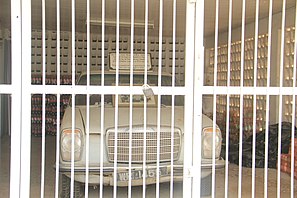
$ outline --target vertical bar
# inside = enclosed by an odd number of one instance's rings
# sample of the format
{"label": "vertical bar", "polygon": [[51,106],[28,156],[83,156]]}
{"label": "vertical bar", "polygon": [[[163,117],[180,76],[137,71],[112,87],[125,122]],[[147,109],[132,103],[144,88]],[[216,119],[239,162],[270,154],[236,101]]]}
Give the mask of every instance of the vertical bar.
{"label": "vertical bar", "polygon": [[[291,187],[290,185],[291,193],[291,198],[294,198],[294,183],[295,185],[294,175],[296,159],[295,158],[295,136],[296,112],[296,94],[295,96],[294,90],[296,87],[296,68],[297,54],[296,56],[297,50],[296,46],[297,38],[297,12],[295,12],[295,21],[294,40],[294,62],[293,73],[292,96],[292,117],[291,139]],[[297,0],[295,5],[296,6],[297,4]]]}
{"label": "vertical bar", "polygon": [[12,94],[11,118],[14,118],[14,123],[11,127],[11,144],[10,155],[15,157],[11,157],[10,170],[10,197],[20,197],[20,193],[21,173],[20,168],[21,170],[20,162],[21,164],[21,116],[19,112],[21,108],[21,84],[19,79],[21,79],[21,74],[20,70],[22,65],[22,49],[19,43],[21,43],[22,39],[21,29],[22,25],[21,16],[21,0],[17,1],[11,1],[11,28],[11,38],[12,56],[11,60],[12,66],[12,86],[15,90]]}
{"label": "vertical bar", "polygon": [[[102,33],[101,38],[102,42],[101,40],[101,86],[104,86],[104,66],[105,62],[104,58],[105,54],[105,46],[104,48],[105,42],[105,0],[102,0],[102,22],[101,29]],[[100,193],[100,198],[103,198],[103,164],[104,158],[103,159],[104,152],[103,154],[104,146],[103,148],[104,142],[103,138],[100,138],[100,190],[99,195]],[[101,94],[101,113],[100,111],[101,117],[101,130],[100,128],[101,133],[101,137],[105,136],[104,135],[104,102],[104,94]]]}
{"label": "vertical bar", "polygon": [[[215,91],[215,90],[217,86],[217,81],[218,63],[217,59],[218,55],[218,42],[219,32],[218,28],[219,24],[219,0],[216,0],[216,6],[215,25],[215,53],[214,58],[215,56],[214,65],[214,80],[213,85],[214,83],[213,102],[213,130],[215,133],[216,129],[216,103],[217,95]],[[212,193],[212,197],[215,197],[215,155],[215,135],[213,135],[212,138],[212,172],[212,187],[211,191]]]}
{"label": "vertical bar", "polygon": [[[174,178],[173,169],[173,164],[174,140],[174,126],[175,122],[174,121],[175,113],[174,108],[175,110],[175,95],[172,95],[171,117],[171,164],[170,169],[171,167],[170,174],[171,172],[170,179],[170,198],[173,198],[173,176]],[[174,89],[175,85],[175,68],[176,64],[175,60],[176,54],[175,50],[176,50],[176,8],[176,0],[173,0],[173,30],[172,35],[173,33],[172,40],[172,54],[172,89]]]}
{"label": "vertical bar", "polygon": [[[44,196],[44,190],[45,170],[45,122],[46,118],[45,115],[46,107],[45,109],[46,103],[46,94],[44,93],[42,93],[42,146],[41,169],[41,198],[45,197]],[[45,0],[42,0],[42,69],[43,67],[42,74],[42,82],[43,90],[45,90],[46,82],[46,43],[45,39],[46,35],[45,30]]]}
{"label": "vertical bar", "polygon": [[[283,96],[281,91],[280,90],[279,101],[279,112],[278,124],[279,122],[278,129],[278,150],[277,157],[278,155],[277,168],[277,197],[279,198],[280,196],[280,175],[281,155],[281,142],[282,116],[282,110]],[[279,89],[281,90],[283,86],[283,73],[284,53],[284,35],[285,23],[285,19],[286,9],[285,11],[286,5],[286,0],[283,0],[282,11],[282,15],[281,34],[281,46],[280,53],[281,51],[280,58],[280,76]]]}
{"label": "vertical bar", "polygon": [[[185,37],[186,41],[185,65],[188,65],[185,68],[185,89],[187,90],[187,94],[185,95],[184,120],[185,120],[184,127],[184,155],[183,190],[183,197],[191,197],[192,193],[192,181],[191,174],[193,150],[192,151],[193,125],[193,100],[194,86],[193,88],[194,77],[193,73],[194,69],[194,58],[195,58],[193,41],[195,40],[195,9],[195,4],[187,0],[186,15],[186,33]],[[203,4],[204,0],[200,0],[196,2],[196,3]],[[196,34],[201,33],[199,30]],[[202,24],[204,22],[200,21]]]}
{"label": "vertical bar", "polygon": [[[158,98],[157,103],[158,101],[157,110],[157,165],[156,184],[156,198],[159,198],[160,186],[159,181],[160,183],[160,176],[159,172],[160,168],[160,132],[161,128],[160,130],[161,109],[161,96],[159,92],[158,94]],[[160,0],[159,9],[160,9],[159,16],[159,46],[158,65],[158,90],[162,89],[161,88],[161,84],[162,76],[161,78],[162,72],[162,48],[163,28],[163,0]]]}
{"label": "vertical bar", "polygon": [[270,61],[271,57],[271,52],[272,26],[272,12],[273,0],[270,0],[269,7],[268,29],[268,40],[267,47],[268,45],[267,56],[267,81],[266,90],[267,88],[266,95],[266,112],[265,119],[266,117],[265,130],[265,153],[264,178],[264,197],[267,198],[268,196],[268,152],[269,130],[269,113],[268,109],[270,108],[270,96],[268,92],[268,90],[270,86],[270,70],[271,65]]}
{"label": "vertical bar", "polygon": [[242,148],[243,136],[243,82],[244,74],[243,76],[244,68],[244,50],[245,26],[245,0],[243,0],[242,3],[242,20],[241,42],[241,74],[240,81],[240,119],[239,144],[239,168],[238,187],[238,197],[241,197],[242,191],[242,185],[241,187],[242,181],[242,153],[243,146]]}
{"label": "vertical bar", "polygon": [[[252,198],[254,198],[256,190],[255,189],[255,164],[256,158],[255,160],[256,152],[256,109],[257,102],[256,97],[257,96],[254,92],[253,99],[253,132],[252,155]],[[256,89],[257,85],[257,76],[258,50],[258,29],[259,9],[259,0],[256,0],[256,7],[255,14],[256,14],[255,18],[255,22],[254,47],[254,77],[253,75],[254,83],[254,89]]]}
{"label": "vertical bar", "polygon": [[[89,157],[90,149],[89,145],[90,139],[90,100],[90,95],[91,94],[87,93],[87,99],[86,97],[87,102],[86,117],[86,167],[85,190],[85,197],[88,198],[88,193],[89,175]],[[87,89],[90,85],[90,40],[91,42],[90,35],[90,0],[87,0],[87,43]]]}
{"label": "vertical bar", "polygon": [[228,192],[229,184],[228,180],[229,172],[229,140],[230,130],[229,126],[230,110],[230,96],[229,92],[230,82],[231,62],[231,52],[232,28],[232,8],[233,0],[230,0],[229,3],[229,12],[228,21],[229,19],[228,26],[228,60],[227,87],[228,87],[227,92],[226,113],[226,143],[225,150],[226,148],[225,157],[225,181],[225,198],[229,197],[228,196]]}
{"label": "vertical bar", "polygon": [[[143,169],[143,180],[142,193],[143,191],[142,197],[145,198],[146,196],[146,170],[146,146],[147,128],[147,102],[148,101],[144,100],[144,112],[143,110],[144,116],[144,121],[143,123],[144,127],[144,131],[143,150],[143,165],[142,163]],[[147,84],[147,72],[148,64],[147,66],[148,56],[148,9],[149,9],[148,5],[148,0],[145,0],[145,61],[144,80],[144,84]]]}
{"label": "vertical bar", "polygon": [[[115,99],[115,140],[115,144],[114,163],[114,180],[113,197],[117,197],[117,155],[118,149],[117,151],[118,139],[118,96],[119,98],[118,92],[116,92]],[[116,89],[118,88],[119,84],[119,32],[120,22],[119,18],[120,12],[120,2],[121,1],[117,0],[116,15]]]}
{"label": "vertical bar", "polygon": [[[192,149],[197,154],[194,154],[192,159],[193,167],[196,173],[193,176],[192,185],[191,193],[192,191],[192,197],[201,197],[201,165],[202,159],[201,155],[202,129],[202,95],[200,90],[202,90],[204,79],[203,81],[204,73],[204,47],[203,43],[204,33],[204,1],[202,0],[196,2],[195,9],[195,26],[194,24],[195,30],[194,57],[194,63],[193,65],[194,75],[192,79],[194,96],[192,94],[193,99],[191,105],[194,110],[194,114],[192,126],[193,126],[192,131],[193,144]],[[185,142],[185,144],[190,144],[190,142]],[[188,109],[189,107],[184,106]],[[192,124],[188,122],[187,124]]]}
{"label": "vertical bar", "polygon": [[[55,166],[56,166],[55,185],[55,198],[58,198],[59,194],[59,171],[60,165],[59,167],[60,147],[60,105],[61,95],[59,94],[57,94],[57,118],[56,123],[57,121],[56,132],[56,162]],[[57,16],[56,14],[57,20],[57,39],[56,37],[57,45],[57,87],[59,91],[60,89],[60,0],[57,0],[56,3],[56,10]]]}
{"label": "vertical bar", "polygon": [[[71,147],[71,171],[70,176],[71,174],[70,187],[70,197],[73,197],[74,193],[74,166],[75,168],[74,161],[74,141],[75,135],[74,137],[75,123],[75,93],[72,93],[72,122]],[[75,0],[72,0],[71,7],[71,20],[72,18],[71,24],[72,28],[71,35],[71,45],[72,65],[72,86],[75,86]]]}
{"label": "vertical bar", "polygon": [[[21,101],[22,106],[21,115],[21,175],[21,184],[20,195],[25,197],[29,197],[30,191],[30,162],[31,152],[30,154],[31,146],[31,101],[31,94],[25,90],[27,90],[31,83],[31,22],[31,1],[25,0],[27,1],[22,1],[22,18],[21,16],[22,22],[22,32],[21,30],[22,39],[21,43],[22,49],[22,61],[21,66],[22,64],[21,75],[22,89],[21,96],[22,94]],[[18,142],[13,142],[12,146],[13,145]],[[12,155],[14,159],[15,156]],[[10,194],[11,198],[13,196]],[[12,177],[9,178],[12,179]]]}
{"label": "vertical bar", "polygon": [[[130,95],[129,100],[130,98],[129,105],[129,129],[129,177],[128,194],[128,198],[131,198],[132,194],[132,188],[131,190],[132,182],[132,145],[132,136],[133,130],[132,132],[133,118],[133,94],[130,93]],[[133,87],[133,76],[134,58],[133,59],[134,54],[133,52],[134,48],[133,44],[134,38],[134,0],[131,0],[131,22],[130,47],[130,89],[134,88]]]}

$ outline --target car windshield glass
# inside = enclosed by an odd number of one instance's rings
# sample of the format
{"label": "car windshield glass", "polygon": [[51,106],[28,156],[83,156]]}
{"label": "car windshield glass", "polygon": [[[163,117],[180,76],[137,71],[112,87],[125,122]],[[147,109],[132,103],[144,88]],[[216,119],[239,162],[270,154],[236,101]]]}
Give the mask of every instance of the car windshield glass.
{"label": "car windshield glass", "polygon": [[[105,74],[104,77],[104,85],[109,86],[113,85],[116,83],[116,79],[115,74]],[[101,85],[101,74],[91,74],[90,77],[90,85]],[[119,85],[129,85],[130,83],[130,74],[120,74],[119,77]],[[150,86],[157,86],[158,84],[158,76],[156,75],[148,75],[147,77],[147,81]],[[134,85],[143,85],[144,83],[144,75],[136,74],[133,77],[133,81]],[[172,78],[171,76],[162,76],[161,81],[161,85],[164,86],[171,86]],[[77,84],[80,85],[87,85],[87,75],[82,75],[84,76],[81,76]]]}
{"label": "car windshield glass", "polygon": [[[115,74],[104,74],[104,85],[109,86],[115,85]],[[90,74],[90,85],[101,85],[101,74]],[[130,74],[120,74],[119,77],[119,82],[120,86],[123,85],[129,85],[130,81]],[[97,105],[101,104],[101,94],[94,94],[90,96],[90,105]],[[78,94],[75,99],[75,105],[86,105],[86,95]],[[133,78],[134,85],[140,86],[144,84],[144,75],[134,75]],[[148,75],[148,84],[151,86],[158,86],[158,75]],[[161,105],[172,106],[172,96],[165,95],[167,96],[161,96]],[[171,86],[172,80],[172,76],[162,76],[162,80],[161,85],[164,86]],[[125,94],[119,97],[120,105],[128,106],[130,101]],[[133,95],[133,103],[141,105],[144,99],[142,95]],[[114,100],[114,95],[104,95],[104,104],[113,104]],[[184,102],[184,96],[175,96],[175,100],[174,105],[178,106],[182,106]],[[82,75],[76,85],[87,85],[87,75]],[[157,105],[156,100],[150,99],[147,105]]]}

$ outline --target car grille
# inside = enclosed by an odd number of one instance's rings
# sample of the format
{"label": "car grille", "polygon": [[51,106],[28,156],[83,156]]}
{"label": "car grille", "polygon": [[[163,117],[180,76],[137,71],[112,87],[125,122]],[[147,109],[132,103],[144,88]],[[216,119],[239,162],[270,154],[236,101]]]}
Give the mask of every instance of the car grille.
{"label": "car grille", "polygon": [[[143,163],[144,152],[146,152],[146,163],[152,163],[157,162],[158,135],[157,130],[147,130],[146,135],[146,151],[144,151],[144,142],[145,134],[143,129],[139,130],[133,128],[132,133],[132,140],[131,142],[132,146],[131,154],[131,162],[136,163]],[[115,151],[115,142],[116,144],[114,128],[107,131],[107,143],[108,151],[108,155],[109,161],[114,162],[115,160],[115,152],[117,152],[117,162],[129,163],[129,129],[125,128],[118,128],[117,139],[117,151]],[[173,137],[171,134],[171,130],[170,127],[162,127],[160,132],[159,153],[159,161],[164,162],[171,161],[171,142],[173,138],[173,160],[177,160],[179,156],[180,149],[181,143],[181,133],[179,129],[175,128]]]}

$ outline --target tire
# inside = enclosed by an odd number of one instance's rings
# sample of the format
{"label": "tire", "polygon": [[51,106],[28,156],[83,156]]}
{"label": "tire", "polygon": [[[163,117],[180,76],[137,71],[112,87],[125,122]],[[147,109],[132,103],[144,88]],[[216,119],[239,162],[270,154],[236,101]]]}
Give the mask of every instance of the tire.
{"label": "tire", "polygon": [[[71,192],[71,179],[65,175],[64,174],[60,174],[60,180],[59,197],[62,198],[70,198]],[[83,198],[84,196],[84,185],[83,185],[79,182],[74,181],[73,192],[73,198]]]}

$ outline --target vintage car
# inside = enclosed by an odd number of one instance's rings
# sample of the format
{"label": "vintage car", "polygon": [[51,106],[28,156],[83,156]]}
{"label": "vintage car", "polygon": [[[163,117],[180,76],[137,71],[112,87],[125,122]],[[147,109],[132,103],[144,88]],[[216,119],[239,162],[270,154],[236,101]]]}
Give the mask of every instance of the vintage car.
{"label": "vintage car", "polygon": [[[152,184],[156,183],[157,160],[159,160],[159,182],[166,182],[170,181],[171,169],[171,161],[173,164],[173,173],[174,181],[182,181],[183,177],[184,143],[184,96],[175,96],[174,113],[174,130],[171,129],[172,96],[161,96],[160,115],[160,125],[158,134],[158,112],[157,97],[146,98],[144,95],[133,95],[133,109],[132,132],[130,129],[129,120],[130,116],[129,95],[118,95],[117,112],[118,110],[117,129],[115,127],[115,99],[115,95],[104,95],[104,103],[101,102],[101,94],[90,95],[89,102],[89,131],[86,131],[87,125],[87,108],[86,95],[77,94],[66,109],[61,123],[60,140],[60,161],[59,165],[61,176],[61,180],[60,197],[69,197],[70,191],[70,184],[72,161],[74,169],[74,193],[75,197],[80,197],[83,192],[84,185],[86,177],[86,168],[87,132],[89,135],[89,172],[88,185],[93,186],[99,185],[100,181],[100,169],[103,172],[102,181],[104,185],[114,185],[114,164],[116,163],[117,172],[116,186],[128,186],[131,178],[131,186],[143,185],[144,170],[145,174],[146,184]],[[213,135],[215,140],[215,162],[216,168],[222,168],[225,162],[220,157],[222,136],[219,127],[213,132],[213,121],[209,118],[203,115],[202,137],[201,147],[202,145],[202,166],[201,177],[204,178],[211,175],[212,161]],[[104,71],[104,86],[110,86],[114,85],[116,76],[114,70]],[[100,71],[92,71],[90,74],[90,85],[101,85],[101,78],[102,76]],[[150,87],[158,85],[158,72],[148,71],[147,81]],[[129,71],[121,71],[119,77],[119,86],[124,85],[129,85],[130,81],[130,75]],[[135,86],[144,84],[144,76],[143,72],[134,72],[133,81]],[[163,72],[162,75],[162,86],[171,86],[172,76]],[[87,85],[87,73],[80,74],[77,85]],[[147,99],[146,130],[144,124],[144,108],[143,103]],[[73,131],[72,120],[72,110],[75,100],[75,125]],[[102,106],[104,109],[104,117],[102,118],[101,110]],[[129,165],[132,167],[131,172],[131,176],[129,178]],[[101,126],[101,118],[104,119],[104,126]],[[143,168],[143,161],[145,161],[145,171]],[[71,149],[73,144],[75,149]]]}

